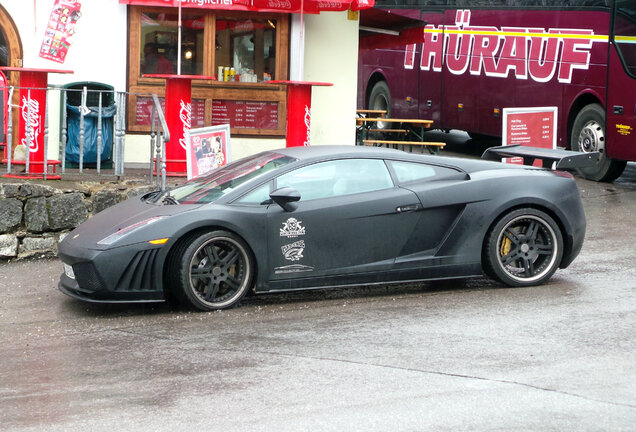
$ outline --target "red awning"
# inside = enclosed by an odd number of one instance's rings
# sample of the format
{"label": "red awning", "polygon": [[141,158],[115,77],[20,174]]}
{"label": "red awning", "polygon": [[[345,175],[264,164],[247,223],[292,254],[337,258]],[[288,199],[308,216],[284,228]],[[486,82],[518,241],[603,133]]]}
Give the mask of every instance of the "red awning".
{"label": "red awning", "polygon": [[396,11],[384,10],[374,8],[362,11],[360,14],[360,30],[359,49],[375,49],[401,47],[408,44],[415,44],[424,42],[424,30],[426,22],[419,19],[412,18],[402,14],[401,10]]}
{"label": "red awning", "polygon": [[180,2],[182,8],[210,9],[225,10],[269,12],[301,13],[301,3],[303,4],[302,9],[303,13],[318,13],[322,11],[344,11],[350,8],[353,10],[358,10],[370,8],[374,6],[376,0],[301,0],[268,0],[119,0],[119,3],[124,4],[142,6],[151,6],[178,7]]}

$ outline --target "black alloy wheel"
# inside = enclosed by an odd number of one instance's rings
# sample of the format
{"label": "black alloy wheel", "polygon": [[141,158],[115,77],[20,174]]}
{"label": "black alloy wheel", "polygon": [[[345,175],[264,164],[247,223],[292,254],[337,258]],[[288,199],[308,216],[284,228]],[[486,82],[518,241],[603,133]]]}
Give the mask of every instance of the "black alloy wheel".
{"label": "black alloy wheel", "polygon": [[483,262],[485,272],[507,285],[520,287],[525,286],[540,285],[549,279],[559,266],[563,255],[563,244],[562,235],[558,226],[550,216],[540,210],[529,208],[523,208],[512,211],[501,218],[490,230],[484,243]]}
{"label": "black alloy wheel", "polygon": [[253,263],[252,256],[247,245],[240,238],[233,234],[225,231],[214,231],[199,235],[182,242],[175,250],[173,259],[176,269],[176,273],[173,277],[177,279],[173,285],[178,289],[176,293],[182,301],[198,309],[207,311],[228,308],[238,303],[251,287],[253,276]]}

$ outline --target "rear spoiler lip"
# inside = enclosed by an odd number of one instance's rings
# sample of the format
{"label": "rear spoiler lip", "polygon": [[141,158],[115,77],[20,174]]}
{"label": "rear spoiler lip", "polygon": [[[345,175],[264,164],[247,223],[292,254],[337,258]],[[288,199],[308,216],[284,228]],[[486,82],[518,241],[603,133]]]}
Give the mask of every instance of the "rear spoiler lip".
{"label": "rear spoiler lip", "polygon": [[552,164],[556,162],[556,170],[574,170],[593,166],[598,163],[600,156],[600,152],[591,152],[587,153],[571,151],[562,149],[550,149],[517,145],[509,145],[489,148],[482,154],[481,158],[485,160],[496,161],[501,161],[502,158],[511,157],[522,157],[524,165],[532,165],[535,159],[541,159],[543,168],[551,168]]}

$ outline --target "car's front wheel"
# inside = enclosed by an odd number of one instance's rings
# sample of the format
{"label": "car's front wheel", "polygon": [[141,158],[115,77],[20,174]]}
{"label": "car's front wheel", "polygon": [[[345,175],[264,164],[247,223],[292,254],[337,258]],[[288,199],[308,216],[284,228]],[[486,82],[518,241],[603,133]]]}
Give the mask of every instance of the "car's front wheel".
{"label": "car's front wheel", "polygon": [[251,286],[253,278],[253,260],[248,247],[242,239],[232,233],[224,231],[211,231],[187,239],[178,245],[172,255],[171,284],[176,290],[175,294],[184,302],[198,309],[207,311],[227,308],[236,304],[247,292]]}
{"label": "car's front wheel", "polygon": [[510,286],[529,286],[542,284],[550,278],[559,266],[563,253],[563,242],[562,235],[558,226],[552,218],[544,212],[533,208],[523,208],[509,212],[496,222],[489,231],[484,242],[483,261],[484,270],[489,275]]}

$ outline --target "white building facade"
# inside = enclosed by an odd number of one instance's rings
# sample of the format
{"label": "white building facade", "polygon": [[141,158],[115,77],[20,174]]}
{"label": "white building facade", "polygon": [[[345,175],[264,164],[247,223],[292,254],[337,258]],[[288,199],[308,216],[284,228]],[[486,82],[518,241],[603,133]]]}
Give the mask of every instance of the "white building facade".
{"label": "white building facade", "polygon": [[[141,98],[154,93],[164,97],[165,83],[162,79],[145,77],[164,60],[154,60],[154,54],[166,57],[164,73],[178,73],[213,76],[218,80],[193,80],[192,98],[199,108],[193,119],[193,127],[219,124],[217,108],[228,109],[243,101],[266,102],[275,121],[264,121],[254,127],[237,123],[231,125],[231,156],[232,160],[261,151],[285,146],[285,87],[266,82],[272,80],[296,80],[332,83],[331,87],[315,87],[312,94],[311,145],[355,144],[355,124],[358,36],[358,19],[349,11],[334,11],[303,15],[254,11],[232,11],[183,7],[181,50],[175,62],[174,39],[177,28],[177,10],[173,7],[163,7],[153,4],[122,4],[117,0],[84,0],[81,4],[73,0],[38,0],[32,3],[21,0],[2,0],[0,13],[0,66],[69,70],[72,74],[49,74],[49,86],[60,87],[79,82],[96,82],[128,94],[124,161],[128,164],[147,164],[149,160],[149,127],[137,113]],[[74,25],[60,46],[50,40],[52,10],[75,3]],[[61,98],[53,91],[49,97],[49,159],[59,158],[60,131],[54,126],[59,124]],[[224,81],[224,75],[218,76],[219,67],[231,69],[234,81]],[[17,86],[17,74],[11,73],[9,84]],[[52,43],[60,49],[51,49]],[[230,116],[233,123],[238,118]]]}

